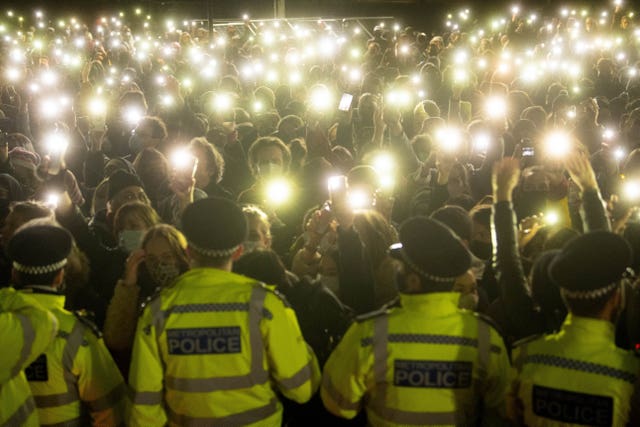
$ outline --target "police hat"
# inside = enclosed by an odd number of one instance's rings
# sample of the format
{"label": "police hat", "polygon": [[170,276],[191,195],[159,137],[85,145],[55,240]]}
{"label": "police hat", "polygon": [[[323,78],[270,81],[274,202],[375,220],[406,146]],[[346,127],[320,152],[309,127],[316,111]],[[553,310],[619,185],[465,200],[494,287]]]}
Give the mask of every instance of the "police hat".
{"label": "police hat", "polygon": [[112,174],[108,180],[108,200],[112,200],[119,192],[128,187],[135,186],[143,188],[143,185],[141,181],[138,176],[127,172],[123,170],[118,170]]}
{"label": "police hat", "polygon": [[196,201],[186,208],[182,217],[182,229],[190,247],[206,257],[219,258],[230,256],[246,239],[248,228],[245,216],[240,208],[235,202],[222,198],[211,197]]}
{"label": "police hat", "polygon": [[570,241],[554,259],[549,266],[549,274],[554,283],[560,287],[569,298],[580,299],[586,299],[595,298],[604,295],[614,289],[632,263],[632,251],[630,246],[622,237],[608,231],[594,231],[577,237]]}
{"label": "police hat", "polygon": [[448,227],[436,220],[424,217],[413,217],[403,223],[399,231],[400,243],[393,245],[390,249],[390,255],[404,262],[413,270],[425,278],[433,282],[453,284],[456,278],[465,273],[471,267],[471,255],[461,241]]}
{"label": "police hat", "polygon": [[13,262],[13,268],[19,272],[32,275],[38,275],[56,272],[65,267],[72,245],[72,237],[68,231],[60,227],[52,225],[32,225],[18,230],[9,241],[8,250],[9,256]]}

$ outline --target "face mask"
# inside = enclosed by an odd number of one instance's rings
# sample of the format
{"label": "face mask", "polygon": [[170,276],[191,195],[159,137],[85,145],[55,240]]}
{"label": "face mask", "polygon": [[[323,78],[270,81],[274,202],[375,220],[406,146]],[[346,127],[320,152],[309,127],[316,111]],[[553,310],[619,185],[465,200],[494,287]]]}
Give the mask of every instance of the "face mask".
{"label": "face mask", "polygon": [[124,252],[129,253],[139,248],[145,231],[141,230],[122,230],[119,235],[119,246]]}
{"label": "face mask", "polygon": [[143,141],[139,136],[134,133],[130,137],[128,142],[129,148],[132,153],[139,153],[143,148]]}
{"label": "face mask", "polygon": [[259,249],[265,249],[265,246],[261,240],[249,240],[244,242],[243,243],[243,252],[244,254],[252,252]]}
{"label": "face mask", "polygon": [[461,309],[465,309],[473,311],[477,310],[478,300],[478,295],[471,293],[461,295],[457,306]]}
{"label": "face mask", "polygon": [[336,276],[329,276],[321,275],[320,277],[320,281],[322,285],[330,290],[335,294],[337,294],[339,290],[339,278]]}
{"label": "face mask", "polygon": [[258,165],[258,172],[261,177],[272,177],[282,175],[283,170],[282,165],[273,163],[262,164]]}
{"label": "face mask", "polygon": [[173,263],[156,262],[158,263],[149,264],[149,262],[146,266],[148,271],[151,277],[155,284],[161,287],[165,287],[175,280],[180,274],[178,266]]}
{"label": "face mask", "polygon": [[481,242],[476,240],[472,240],[470,244],[470,251],[477,257],[483,260],[487,260],[491,259],[492,253],[492,243]]}

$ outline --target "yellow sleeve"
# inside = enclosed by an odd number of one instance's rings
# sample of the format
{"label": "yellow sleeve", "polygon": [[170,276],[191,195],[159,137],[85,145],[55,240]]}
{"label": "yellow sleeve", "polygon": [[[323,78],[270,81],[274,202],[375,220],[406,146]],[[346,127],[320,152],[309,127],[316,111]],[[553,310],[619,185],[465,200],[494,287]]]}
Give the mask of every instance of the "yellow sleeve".
{"label": "yellow sleeve", "polygon": [[373,359],[370,345],[362,346],[364,340],[373,338],[365,323],[354,323],[349,329],[326,363],[324,369],[321,391],[321,397],[326,409],[334,415],[350,419],[355,417],[361,409],[363,397],[367,391],[367,378],[371,370]]}
{"label": "yellow sleeve", "polygon": [[313,351],[303,339],[294,311],[275,295],[268,292],[265,298],[264,307],[270,315],[263,319],[261,323],[262,334],[265,339],[265,349],[269,366],[269,371],[278,388],[286,397],[299,403],[304,403],[311,399],[319,386],[321,376],[317,360]]}
{"label": "yellow sleeve", "polygon": [[156,333],[151,314],[150,306],[144,309],[143,315],[139,318],[135,336],[129,378],[129,384],[133,393],[132,410],[128,425],[141,427],[164,426],[167,422],[167,417],[162,405],[163,399],[163,367],[157,343]]}
{"label": "yellow sleeve", "polygon": [[5,349],[12,349],[12,351],[0,351],[0,384],[4,384],[32,363],[48,346],[55,337],[58,327],[57,319],[49,312],[40,306],[37,302],[25,295],[18,292],[11,288],[2,288],[0,292],[0,342]]}
{"label": "yellow sleeve", "polygon": [[504,419],[505,415],[505,401],[509,389],[510,365],[508,354],[504,345],[502,339],[496,331],[491,329],[491,341],[490,362],[486,388],[483,395],[483,399],[485,411],[485,417]]}
{"label": "yellow sleeve", "polygon": [[93,421],[93,425],[100,426],[113,426],[118,425],[126,421],[127,403],[127,392],[124,380],[103,341],[88,331],[85,334],[86,345],[81,346],[74,362],[74,369],[77,373],[79,397],[89,410]]}

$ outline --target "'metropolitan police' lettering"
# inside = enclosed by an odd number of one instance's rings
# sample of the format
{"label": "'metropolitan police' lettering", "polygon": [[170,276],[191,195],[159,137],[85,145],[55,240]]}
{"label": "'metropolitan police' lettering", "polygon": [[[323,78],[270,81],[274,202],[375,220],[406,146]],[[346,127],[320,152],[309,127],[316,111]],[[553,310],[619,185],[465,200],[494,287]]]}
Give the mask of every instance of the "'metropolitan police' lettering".
{"label": "'metropolitan police' lettering", "polygon": [[218,327],[216,328],[169,329],[167,331],[167,344],[169,354],[176,355],[226,354],[241,353],[241,331],[240,327]]}
{"label": "'metropolitan police' lettering", "polygon": [[538,416],[562,422],[603,427],[612,425],[613,417],[613,398],[606,396],[592,395],[561,390],[533,385],[533,411]]}
{"label": "'metropolitan police' lettering", "polygon": [[472,380],[472,362],[431,361],[394,360],[394,385],[401,387],[444,388],[465,388],[470,387]]}
{"label": "'metropolitan police' lettering", "polygon": [[30,365],[24,371],[28,381],[33,382],[44,382],[48,381],[48,373],[47,360],[46,355],[42,354]]}

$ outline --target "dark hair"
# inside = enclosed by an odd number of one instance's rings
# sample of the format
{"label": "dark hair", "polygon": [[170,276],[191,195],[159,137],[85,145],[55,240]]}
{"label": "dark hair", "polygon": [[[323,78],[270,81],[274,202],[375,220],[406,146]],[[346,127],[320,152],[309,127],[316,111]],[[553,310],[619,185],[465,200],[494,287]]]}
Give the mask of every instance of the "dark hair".
{"label": "dark hair", "polygon": [[587,299],[569,299],[561,289],[561,294],[567,306],[572,314],[583,317],[594,317],[599,315],[614,294],[615,291],[619,289],[618,286],[611,291],[599,297]]}
{"label": "dark hair", "polygon": [[166,125],[162,119],[158,117],[152,116],[144,116],[140,121],[138,125],[139,126],[146,124],[150,125],[151,131],[151,137],[155,139],[165,140],[167,138],[168,134]]}
{"label": "dark hair", "polygon": [[447,205],[438,209],[431,214],[431,218],[438,220],[455,232],[462,240],[470,241],[472,234],[472,223],[471,218],[468,212],[460,206],[451,205]]}
{"label": "dark hair", "polygon": [[208,167],[210,168],[207,173],[211,172],[211,168],[215,168],[214,173],[210,176],[215,183],[221,182],[224,171],[225,165],[224,158],[213,144],[209,143],[207,139],[202,137],[191,139],[190,144],[190,149],[198,149],[202,150],[207,160]]}
{"label": "dark hair", "polygon": [[279,287],[287,286],[287,279],[286,270],[280,258],[273,250],[267,249],[257,249],[240,257],[233,265],[233,271],[251,278],[258,280],[267,284],[275,285]]}

